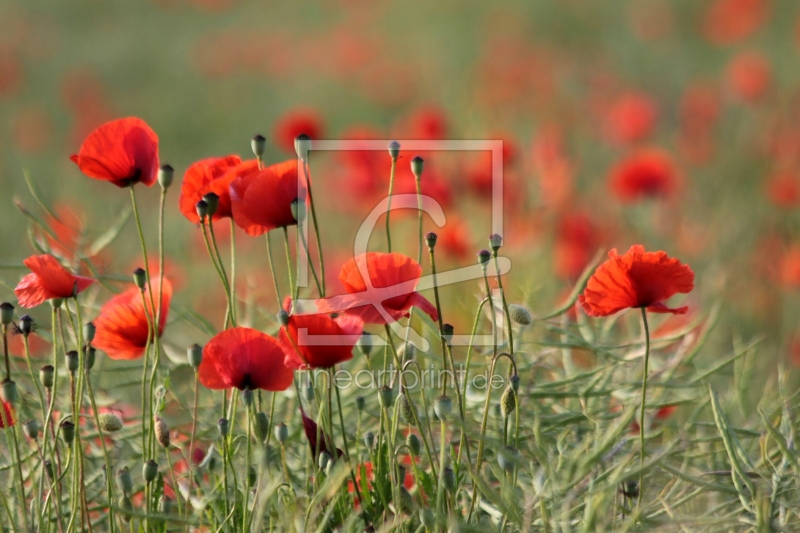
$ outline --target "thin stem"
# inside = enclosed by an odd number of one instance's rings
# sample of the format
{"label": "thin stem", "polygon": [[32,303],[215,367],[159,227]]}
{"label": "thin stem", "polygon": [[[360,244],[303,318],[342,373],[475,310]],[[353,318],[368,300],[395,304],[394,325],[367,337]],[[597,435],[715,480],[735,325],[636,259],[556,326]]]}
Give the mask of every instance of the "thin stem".
{"label": "thin stem", "polygon": [[222,270],[212,249],[212,246],[208,235],[205,220],[205,218],[201,220],[201,227],[203,234],[203,238],[205,246],[214,267],[223,285],[223,289],[226,295],[228,309],[226,315],[225,323],[222,327],[227,327],[227,320],[230,313],[231,305],[231,300],[230,293],[226,277],[223,270]]}
{"label": "thin stem", "polygon": [[271,244],[270,237],[270,233],[269,230],[266,234],[266,242],[270,271],[273,282],[275,292],[279,308],[282,304],[282,299],[277,278],[277,274],[275,268]]}
{"label": "thin stem", "polygon": [[322,289],[322,297],[324,297],[326,292],[325,277],[325,270],[324,259],[318,222],[311,187],[310,181],[308,160],[306,158],[303,162],[304,173],[305,177],[305,183],[308,194],[312,217],[312,221],[314,227],[320,264],[320,273]]}
{"label": "thin stem", "polygon": [[236,244],[235,225],[232,219],[230,221],[230,258],[231,264],[230,287],[232,302],[235,311],[233,315],[234,323],[238,323],[238,312],[236,309]]}
{"label": "thin stem", "polygon": [[[429,253],[431,264],[431,269],[436,307],[438,316],[439,334],[441,342],[443,373],[442,395],[444,396],[446,393],[448,381],[447,364],[446,343],[443,334],[443,321],[438,286],[435,261],[434,248],[429,248]],[[454,367],[451,371],[455,372]]]}
{"label": "thin stem", "polygon": [[390,178],[389,188],[387,202],[387,208],[386,212],[385,225],[387,241],[387,249],[390,254],[392,250],[390,230],[390,219],[391,207],[394,183],[396,165],[397,159],[392,157],[391,161]]}
{"label": "thin stem", "polygon": [[308,259],[308,264],[311,270],[318,292],[322,297],[323,291],[321,284],[310,256],[309,248],[302,230],[300,226],[298,226],[297,231],[305,251],[306,255]]}
{"label": "thin stem", "polygon": [[213,248],[220,271],[228,299],[231,323],[236,327],[236,308],[234,296],[235,296],[234,292],[232,291],[230,282],[224,267],[218,247],[214,231],[213,218],[209,217],[208,222],[209,234]]}
{"label": "thin stem", "polygon": [[498,253],[496,249],[492,252],[495,270],[496,279],[501,296],[501,300],[503,308],[509,340],[509,350],[510,354],[514,355],[513,337],[513,333],[510,315],[502,283],[498,259]]}
{"label": "thin stem", "polygon": [[[285,240],[285,250],[286,256],[290,290],[290,294],[294,296],[295,294],[295,284],[293,276],[293,271],[291,263],[290,247],[290,243],[287,226],[284,226],[283,229]],[[282,301],[278,303],[282,305]]]}
{"label": "thin stem", "polygon": [[640,420],[639,424],[640,428],[640,467],[641,469],[639,481],[639,503],[643,498],[643,492],[644,488],[643,483],[644,472],[643,468],[645,456],[645,416],[648,370],[650,350],[649,328],[646,311],[646,308],[642,307],[641,312],[645,336],[645,344],[644,367],[643,371],[640,416]]}
{"label": "thin stem", "polygon": [[36,387],[42,414],[42,420],[44,420],[46,415],[46,410],[43,392],[40,384],[33,372],[30,355],[28,335],[23,335],[23,341],[25,357],[31,379]]}
{"label": "thin stem", "polygon": [[189,496],[186,500],[186,513],[188,516],[191,495],[195,476],[193,466],[194,443],[196,434],[198,407],[199,385],[199,373],[195,369],[194,392],[192,426],[190,437],[189,455],[188,464],[190,476],[189,477],[189,484],[187,493]]}

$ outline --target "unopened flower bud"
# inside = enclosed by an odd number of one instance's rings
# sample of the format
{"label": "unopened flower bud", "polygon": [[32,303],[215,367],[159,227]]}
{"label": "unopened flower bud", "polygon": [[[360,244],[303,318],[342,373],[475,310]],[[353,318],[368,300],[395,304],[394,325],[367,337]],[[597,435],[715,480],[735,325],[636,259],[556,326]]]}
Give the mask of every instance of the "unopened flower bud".
{"label": "unopened flower bud", "polygon": [[328,464],[331,459],[331,457],[327,452],[323,451],[319,454],[318,463],[319,469],[324,471],[328,465]]}
{"label": "unopened flower bud", "polygon": [[77,371],[79,367],[79,357],[77,351],[72,350],[65,354],[66,361],[66,365],[69,372],[73,373]]}
{"label": "unopened flower bud", "polygon": [[412,172],[416,178],[416,179],[420,179],[423,172],[424,165],[424,161],[421,157],[417,156],[412,159],[410,164]]}
{"label": "unopened flower bud", "polygon": [[508,304],[508,312],[511,319],[516,323],[520,325],[530,325],[532,321],[531,314],[529,310],[522,306],[517,304]]}
{"label": "unopened flower bud", "polygon": [[199,344],[194,344],[188,348],[187,353],[188,362],[193,369],[197,370],[202,362],[203,354],[203,349]]}
{"label": "unopened flower bud", "polygon": [[398,350],[398,356],[401,361],[406,361],[415,359],[416,354],[416,348],[413,344],[409,343],[404,343]]}
{"label": "unopened flower bud", "polygon": [[[412,497],[409,491],[405,487],[401,485],[400,490],[400,507],[402,512],[409,513],[413,512],[415,505]],[[405,479],[402,476],[401,479]]]}
{"label": "unopened flower bud", "polygon": [[98,418],[101,429],[106,432],[115,432],[121,430],[123,426],[122,420],[116,415],[112,413],[101,413]]}
{"label": "unopened flower bud", "polygon": [[94,340],[96,332],[96,326],[91,322],[89,322],[84,325],[83,332],[85,342],[90,343]]}
{"label": "unopened flower bud", "polygon": [[123,467],[122,469],[118,470],[116,478],[118,488],[126,495],[130,494],[133,488],[133,483],[132,478],[129,471],[127,467]]}
{"label": "unopened flower bud", "polygon": [[202,223],[208,216],[208,205],[205,200],[201,200],[196,203],[195,208],[196,206],[196,211]]}
{"label": "unopened flower bud", "polygon": [[53,388],[54,380],[54,367],[51,365],[44,365],[40,370],[39,374],[40,380],[43,386],[47,389]]}
{"label": "unopened flower bud", "polygon": [[253,405],[253,401],[254,397],[253,392],[250,388],[245,388],[240,394],[243,405],[248,408]]}
{"label": "unopened flower bud", "polygon": [[207,206],[207,216],[210,218],[214,216],[217,211],[219,204],[219,197],[216,193],[210,192],[201,197],[206,202]]}
{"label": "unopened flower bud", "polygon": [[508,386],[501,397],[500,404],[501,408],[501,412],[504,418],[506,418],[513,413],[516,408],[517,401],[515,392],[511,386]]}
{"label": "unopened flower bud", "polygon": [[157,177],[159,185],[164,189],[168,189],[171,185],[173,181],[174,175],[174,170],[172,166],[168,164],[160,166]]}
{"label": "unopened flower bud", "polygon": [[22,335],[26,337],[33,331],[34,321],[31,316],[26,314],[19,318],[19,330]]}
{"label": "unopened flower bud", "polygon": [[296,137],[294,142],[295,150],[299,158],[303,160],[307,160],[311,146],[312,142],[310,137],[304,133],[302,133]]}
{"label": "unopened flower bud", "polygon": [[500,450],[497,457],[499,466],[507,473],[511,473],[515,470],[518,460],[519,453],[516,449],[510,446],[506,446]]}
{"label": "unopened flower bud", "polygon": [[491,253],[486,250],[481,250],[477,255],[479,264],[481,265],[484,271],[487,269],[489,262],[491,258]]}
{"label": "unopened flower bud", "polygon": [[365,433],[364,438],[364,443],[367,449],[369,450],[373,449],[375,442],[375,436],[373,432],[369,431]]}
{"label": "unopened flower bud", "polygon": [[450,324],[444,324],[442,327],[442,337],[448,345],[451,343],[454,332],[454,327]]}
{"label": "unopened flower bud", "polygon": [[362,396],[357,396],[355,399],[355,403],[356,409],[360,412],[364,410],[365,406],[365,398]]}
{"label": "unopened flower bud", "polygon": [[263,411],[257,412],[255,417],[256,421],[255,426],[255,432],[259,442],[264,442],[268,434],[269,428],[269,418]]}
{"label": "unopened flower bud", "polygon": [[144,291],[146,287],[147,275],[146,271],[142,268],[138,268],[133,271],[133,280],[135,284],[140,290]]}
{"label": "unopened flower bud", "polygon": [[290,318],[288,313],[285,310],[281,309],[277,314],[277,318],[282,327],[287,327],[289,323]]}
{"label": "unopened flower bud", "polygon": [[251,147],[254,154],[259,160],[261,160],[266,148],[266,139],[262,135],[258,134],[252,138],[251,143]]}
{"label": "unopened flower bud", "polygon": [[442,474],[442,480],[444,488],[449,492],[452,492],[455,488],[456,484],[456,480],[454,472],[452,468],[445,467]]}
{"label": "unopened flower bud", "polygon": [[421,446],[420,439],[413,433],[409,433],[406,438],[406,444],[413,456],[418,456],[421,450]]}
{"label": "unopened flower bud", "polygon": [[293,217],[296,222],[301,223],[306,219],[307,214],[307,210],[306,203],[297,198],[291,202],[290,206],[291,212]]}
{"label": "unopened flower bud", "polygon": [[497,252],[502,245],[502,240],[503,240],[501,236],[497,234],[493,234],[489,236],[490,245],[491,249],[495,252]]}
{"label": "unopened flower bud", "polygon": [[10,404],[16,404],[18,400],[18,391],[17,386],[15,382],[9,379],[5,379],[0,387],[0,398],[4,402]]}
{"label": "unopened flower bud", "polygon": [[164,448],[168,448],[170,443],[170,434],[169,429],[166,423],[162,418],[157,415],[153,417],[154,426],[154,430],[156,439],[160,445]]}
{"label": "unopened flower bud", "polygon": [[83,350],[85,358],[85,369],[87,372],[92,369],[95,363],[96,359],[96,350],[93,346],[89,345],[83,347]]}
{"label": "unopened flower bud", "polygon": [[412,426],[416,426],[416,408],[406,394],[403,392],[397,397],[396,406],[404,422]]}
{"label": "unopened flower bud", "polygon": [[427,247],[428,247],[429,251],[432,251],[436,245],[437,239],[438,238],[437,234],[433,232],[430,232],[425,235],[425,239]]}
{"label": "unopened flower bud", "polygon": [[155,461],[151,459],[144,463],[143,468],[143,477],[146,483],[148,484],[155,480],[157,476],[158,472],[158,465]]}
{"label": "unopened flower bud", "polygon": [[363,332],[357,341],[357,345],[362,354],[369,357],[373,347],[372,337],[370,333],[367,332]]}
{"label": "unopened flower bud", "polygon": [[65,420],[60,423],[60,432],[62,437],[64,441],[68,446],[71,445],[74,440],[75,431],[75,427],[73,423],[67,420]]}
{"label": "unopened flower bud", "polygon": [[35,420],[29,420],[24,423],[22,428],[24,433],[26,437],[32,441],[34,441],[38,438],[39,430],[39,423]]}
{"label": "unopened flower bud", "polygon": [[219,435],[223,438],[227,437],[229,430],[229,421],[225,418],[220,418],[217,423],[217,427]]}
{"label": "unopened flower bud", "polygon": [[379,397],[381,404],[384,408],[389,409],[393,402],[394,396],[392,388],[384,384],[379,391]]}
{"label": "unopened flower bud", "polygon": [[441,396],[435,400],[434,407],[434,411],[436,415],[440,420],[445,420],[452,410],[452,401],[449,397],[445,396]]}
{"label": "unopened flower bud", "polygon": [[400,148],[401,148],[400,144],[396,141],[391,141],[393,142],[390,142],[388,147],[389,153],[392,159],[396,161],[399,156]]}
{"label": "unopened flower bud", "polygon": [[14,307],[11,303],[5,302],[0,305],[0,323],[4,326],[8,326],[13,321],[14,315]]}
{"label": "unopened flower bud", "polygon": [[121,517],[124,523],[130,523],[132,517],[133,505],[130,499],[127,494],[123,494],[120,499]]}
{"label": "unopened flower bud", "polygon": [[274,430],[275,436],[279,443],[284,444],[288,439],[288,426],[284,423],[280,423],[276,425]]}

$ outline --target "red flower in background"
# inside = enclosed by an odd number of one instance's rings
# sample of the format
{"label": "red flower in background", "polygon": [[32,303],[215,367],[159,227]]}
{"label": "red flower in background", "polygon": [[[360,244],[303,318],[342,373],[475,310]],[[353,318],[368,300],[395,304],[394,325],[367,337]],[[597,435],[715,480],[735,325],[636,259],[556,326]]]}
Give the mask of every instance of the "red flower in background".
{"label": "red flower in background", "polygon": [[[198,224],[200,220],[197,214],[196,204],[208,193],[215,193],[219,198],[219,205],[213,217],[213,221],[232,216],[229,188],[230,183],[237,177],[237,173],[231,171],[241,165],[241,159],[235,155],[230,155],[225,157],[210,158],[195,162],[187,170],[184,175],[179,202],[180,211],[189,221]],[[257,162],[245,162],[245,169],[257,170]]]}
{"label": "red flower in background", "polygon": [[[115,296],[102,307],[99,315],[93,322],[96,328],[96,334],[92,344],[97,349],[105,352],[110,358],[118,360],[132,360],[143,356],[148,343],[148,315],[152,316],[153,308],[148,290],[143,292],[137,287],[133,287]],[[161,336],[166,322],[172,295],[172,285],[168,279],[164,279],[158,335]],[[153,282],[153,301],[157,301],[160,290],[157,278]],[[143,295],[147,306],[147,315],[143,301]]]}
{"label": "red flower in background", "polygon": [[774,175],[766,182],[766,193],[769,200],[776,206],[786,209],[800,207],[800,179],[794,174],[781,172]]}
{"label": "red flower in background", "polygon": [[589,216],[584,213],[571,213],[562,217],[558,225],[554,254],[556,274],[565,279],[574,280],[581,274],[591,260],[600,245],[601,239],[598,231]]}
{"label": "red flower in background", "polygon": [[628,203],[650,197],[668,197],[676,193],[679,186],[679,178],[677,168],[671,155],[665,151],[657,148],[649,148],[639,150],[616,164],[610,171],[609,184],[612,191],[620,201]]}
{"label": "red flower in background", "polygon": [[275,124],[273,132],[276,144],[282,149],[290,153],[295,153],[294,143],[297,136],[304,133],[312,139],[319,139],[323,134],[323,120],[319,113],[310,109],[297,109],[288,112],[281,117]]}
{"label": "red flower in background", "polygon": [[73,275],[60,264],[56,258],[49,254],[30,256],[22,263],[33,272],[24,276],[15,289],[20,306],[28,308],[36,307],[47,300],[55,298],[70,298],[84,290],[93,283],[94,279]]}
{"label": "red flower in background", "polygon": [[[402,254],[392,253],[368,252],[348,261],[341,269],[339,278],[348,294],[316,301],[318,311],[325,313],[338,312],[360,317],[365,323],[376,324],[384,324],[409,316],[409,309],[414,306],[419,308],[434,320],[438,319],[436,308],[420,294],[414,291],[423,269],[416,261]],[[370,279],[369,289],[360,272],[359,267],[367,271]],[[380,307],[388,314],[389,320],[379,311]]]}
{"label": "red flower in background", "polygon": [[463,260],[471,255],[473,242],[469,229],[465,223],[461,220],[451,216],[445,225],[442,227],[437,240],[437,249],[441,249],[444,254],[455,259]]}
{"label": "red flower in background", "polygon": [[649,312],[682,314],[687,312],[688,307],[669,308],[662,302],[678,293],[689,293],[694,287],[694,274],[690,267],[668,257],[665,252],[646,252],[641,245],[634,245],[621,257],[614,248],[609,253],[609,259],[598,268],[588,281],[586,288],[579,301],[587,314],[594,317],[608,316],[628,308],[646,308]]}
{"label": "red flower in background", "polygon": [[112,121],[104,124],[91,133],[82,144],[78,154],[70,157],[79,167],[84,174],[91,178],[110,182],[119,187],[126,187],[140,182],[147,186],[151,186],[155,183],[159,166],[158,153],[158,137],[144,121],[138,118],[131,117]]}
{"label": "red flower in background", "polygon": [[733,58],[728,67],[728,81],[732,91],[736,97],[745,102],[753,102],[763,97],[769,88],[771,80],[771,67],[767,59],[762,55],[756,52],[742,52]]}
{"label": "red flower in background", "polygon": [[297,199],[308,202],[305,186],[298,178],[298,160],[290,160],[285,162],[267,167],[255,174],[241,175],[232,181],[230,187],[231,202],[234,222],[250,236],[261,235],[273,229],[296,224],[291,208],[291,203]]}
{"label": "red flower in background", "polygon": [[16,422],[15,413],[14,409],[12,405],[3,401],[0,401],[0,405],[2,405],[3,415],[0,419],[0,428],[10,427],[14,426]]}
{"label": "red flower in background", "polygon": [[729,45],[746,38],[762,27],[769,17],[769,3],[765,0],[716,0],[707,11],[704,22],[704,28],[707,38],[713,43],[719,45]]}
{"label": "red flower in background", "polygon": [[343,315],[335,319],[323,314],[315,315],[291,315],[287,326],[280,330],[279,340],[285,353],[285,366],[294,369],[317,368],[328,368],[352,358],[352,349],[363,331],[363,322],[356,316]]}
{"label": "red flower in background", "polygon": [[606,117],[606,131],[611,141],[618,144],[625,144],[637,142],[650,136],[655,128],[658,112],[656,104],[650,96],[641,92],[630,92],[618,98],[611,106]]}
{"label": "red flower in background", "polygon": [[204,347],[202,361],[198,371],[200,382],[209,389],[261,389],[269,391],[283,391],[291,386],[294,372],[283,364],[285,355],[278,341],[263,333],[249,328],[237,327],[223,331],[210,340]]}

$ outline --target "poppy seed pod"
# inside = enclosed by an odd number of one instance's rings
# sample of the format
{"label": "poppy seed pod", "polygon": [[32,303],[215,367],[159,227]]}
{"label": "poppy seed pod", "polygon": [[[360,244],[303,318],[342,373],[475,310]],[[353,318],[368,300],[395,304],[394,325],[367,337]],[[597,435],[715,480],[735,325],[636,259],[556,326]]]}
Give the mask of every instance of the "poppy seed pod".
{"label": "poppy seed pod", "polygon": [[387,409],[391,407],[394,397],[393,390],[388,386],[384,384],[379,391],[379,398],[382,406]]}
{"label": "poppy seed pod", "polygon": [[532,319],[530,311],[524,307],[520,305],[516,304],[509,304],[507,307],[510,318],[516,323],[520,325],[529,325],[532,323]]}
{"label": "poppy seed pod", "polygon": [[101,429],[106,432],[115,432],[120,430],[123,426],[122,420],[116,415],[112,413],[104,413],[100,414],[98,418]]}
{"label": "poppy seed pod", "polygon": [[120,499],[121,517],[124,523],[130,523],[132,517],[133,505],[128,495],[124,494]]}
{"label": "poppy seed pod", "polygon": [[61,435],[64,441],[68,446],[71,445],[74,440],[75,431],[75,427],[73,423],[67,420],[63,420],[59,426]]}
{"label": "poppy seed pod", "polygon": [[163,493],[159,500],[158,505],[158,510],[161,514],[166,515],[171,514],[172,509],[173,501],[170,497]]}
{"label": "poppy seed pod", "polygon": [[371,353],[373,347],[372,338],[371,334],[367,332],[363,332],[357,341],[357,345],[362,354],[368,357]]}
{"label": "poppy seed pod", "polygon": [[284,444],[288,439],[288,426],[284,423],[280,423],[276,425],[274,430],[275,436],[279,443]]}
{"label": "poppy seed pod", "polygon": [[146,271],[142,268],[138,268],[133,271],[133,280],[135,284],[140,290],[144,291],[146,286],[147,279],[147,275]]}
{"label": "poppy seed pod", "polygon": [[154,428],[156,439],[163,448],[168,448],[170,441],[170,434],[169,429],[165,421],[157,415],[153,417],[154,424]]}
{"label": "poppy seed pod", "polygon": [[253,405],[253,392],[250,388],[245,388],[240,394],[243,405],[248,408]]}
{"label": "poppy seed pod", "polygon": [[96,359],[96,352],[95,348],[90,345],[84,346],[83,350],[85,358],[85,369],[87,372],[92,369],[95,363]]}
{"label": "poppy seed pod", "polygon": [[507,446],[500,450],[497,457],[499,466],[507,473],[512,473],[516,469],[519,453],[516,449],[510,446]]}
{"label": "poppy seed pod", "polygon": [[282,327],[287,327],[289,323],[289,315],[286,311],[282,309],[276,315],[279,323],[280,323]]}
{"label": "poppy seed pod", "polygon": [[34,441],[38,438],[39,430],[39,423],[35,420],[28,420],[22,425],[23,432],[28,439]]}
{"label": "poppy seed pod", "polygon": [[399,156],[400,148],[401,148],[400,144],[396,141],[391,141],[393,142],[390,142],[388,147],[389,153],[392,159],[396,161]]}
{"label": "poppy seed pod", "polygon": [[364,443],[366,447],[368,450],[372,450],[374,446],[375,442],[375,436],[373,432],[369,431],[364,435]]}
{"label": "poppy seed pod", "polygon": [[22,335],[26,337],[33,331],[34,322],[33,318],[26,314],[19,318],[19,330]]}
{"label": "poppy seed pod", "polygon": [[225,418],[220,418],[217,423],[217,427],[219,435],[223,438],[227,437],[229,430],[229,421]]}
{"label": "poppy seed pod", "polygon": [[174,170],[172,166],[167,164],[161,166],[158,172],[157,179],[159,184],[164,190],[168,189],[171,185],[173,181],[174,177]]}
{"label": "poppy seed pod", "polygon": [[321,451],[318,460],[318,465],[320,469],[324,471],[328,465],[329,461],[331,460],[331,456],[325,451]]}
{"label": "poppy seed pod", "polygon": [[187,349],[187,356],[190,366],[196,370],[200,367],[202,361],[203,355],[203,349],[199,344],[194,344]]}
{"label": "poppy seed pod", "polygon": [[452,468],[445,467],[442,473],[442,480],[444,488],[449,492],[452,492],[455,488],[456,484],[456,480],[454,472]]}
{"label": "poppy seed pod", "polygon": [[442,337],[448,345],[451,343],[454,332],[454,327],[450,324],[443,324],[441,333]]}
{"label": "poppy seed pod", "polygon": [[53,309],[59,309],[61,306],[63,302],[63,298],[53,298],[49,300],[49,301]]}
{"label": "poppy seed pod", "polygon": [[91,322],[89,322],[84,325],[83,332],[85,342],[90,343],[94,340],[96,332],[96,326]]}
{"label": "poppy seed pod", "polygon": [[147,485],[156,479],[158,472],[158,465],[155,461],[151,459],[144,463],[143,468],[143,477]]}
{"label": "poppy seed pod", "polygon": [[306,134],[302,133],[295,138],[294,144],[295,150],[299,158],[303,160],[307,160],[311,146],[312,142],[310,137]]}
{"label": "poppy seed pod", "polygon": [[0,386],[0,399],[6,403],[14,405],[18,400],[18,392],[16,383],[9,379],[7,379],[2,382],[2,386]]}
{"label": "poppy seed pod", "polygon": [[483,267],[484,272],[485,271],[491,258],[491,253],[486,250],[480,250],[477,255],[479,264]]}
{"label": "poppy seed pod", "polygon": [[39,374],[40,380],[43,386],[47,389],[52,388],[54,381],[54,367],[51,365],[44,365],[40,370]]}
{"label": "poppy seed pod", "polygon": [[13,321],[14,315],[14,306],[7,302],[3,302],[5,303],[0,304],[0,322],[3,326],[7,326]]}
{"label": "poppy seed pod", "polygon": [[268,435],[269,427],[269,418],[264,412],[260,411],[256,413],[255,420],[256,418],[255,429],[256,435],[259,441],[263,443]]}
{"label": "poppy seed pod", "polygon": [[207,215],[210,219],[216,213],[219,206],[219,197],[216,193],[210,192],[201,197],[206,202],[207,206]]}
{"label": "poppy seed pod", "polygon": [[360,412],[364,411],[365,405],[365,398],[362,396],[357,396],[355,399],[355,403],[356,409]]}
{"label": "poppy seed pod", "polygon": [[516,408],[517,401],[515,392],[511,386],[510,386],[505,389],[500,401],[501,412],[504,418],[508,417]]}
{"label": "poppy seed pod", "polygon": [[409,433],[406,438],[406,444],[412,454],[416,456],[420,454],[421,449],[421,445],[420,440],[414,433]]}
{"label": "poppy seed pod", "polygon": [[433,232],[430,232],[425,235],[425,239],[427,247],[428,247],[429,251],[432,251],[436,245],[437,239],[438,238],[437,234]]}
{"label": "poppy seed pod", "polygon": [[126,495],[130,494],[133,488],[132,478],[129,471],[127,467],[123,467],[122,469],[118,470],[116,477],[117,485],[120,490]]}
{"label": "poppy seed pod", "polygon": [[65,354],[66,360],[66,365],[69,372],[73,373],[77,371],[79,367],[79,361],[78,352],[73,350],[68,352]]}
{"label": "poppy seed pod", "polygon": [[412,172],[416,178],[416,179],[420,179],[423,172],[424,166],[424,161],[421,157],[417,156],[412,159],[410,164]]}
{"label": "poppy seed pod", "polygon": [[434,407],[434,411],[437,417],[441,420],[446,419],[448,415],[452,412],[452,401],[449,397],[445,396],[441,396],[435,400]]}
{"label": "poppy seed pod", "polygon": [[208,217],[208,203],[204,200],[199,200],[195,205],[196,211],[201,223]]}
{"label": "poppy seed pod", "polygon": [[259,160],[261,160],[266,148],[266,139],[262,135],[258,134],[252,138],[251,143],[251,147],[254,154]]}
{"label": "poppy seed pod", "polygon": [[518,374],[514,373],[509,380],[510,385],[512,389],[513,389],[515,393],[518,393],[519,391],[520,378]]}
{"label": "poppy seed pod", "polygon": [[497,234],[493,234],[489,236],[490,245],[491,249],[495,252],[497,252],[502,245],[502,237]]}
{"label": "poppy seed pod", "polygon": [[411,426],[415,426],[417,418],[416,409],[412,402],[404,392],[397,396],[396,406],[399,411],[403,421]]}
{"label": "poppy seed pod", "polygon": [[301,223],[305,221],[307,216],[307,210],[305,202],[297,198],[291,202],[290,206],[291,212],[293,217],[296,222]]}

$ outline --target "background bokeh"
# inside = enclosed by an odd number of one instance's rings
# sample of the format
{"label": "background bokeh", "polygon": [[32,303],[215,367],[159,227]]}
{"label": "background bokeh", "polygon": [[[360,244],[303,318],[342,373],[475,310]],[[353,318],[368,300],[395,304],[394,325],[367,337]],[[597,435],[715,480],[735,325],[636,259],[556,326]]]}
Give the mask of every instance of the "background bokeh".
{"label": "background bokeh", "polygon": [[[60,241],[73,250],[103,233],[130,202],[127,192],[84,177],[68,158],[95,127],[110,119],[135,115],[147,121],[160,136],[161,161],[176,167],[176,185],[170,193],[166,221],[167,274],[179,280],[175,302],[220,323],[225,299],[206,257],[199,231],[177,211],[180,176],[197,159],[234,153],[250,158],[249,139],[258,132],[268,137],[267,163],[291,158],[291,139],[302,130],[325,139],[501,139],[505,141],[505,253],[515,262],[507,285],[511,301],[525,303],[537,314],[557,306],[596,251],[640,243],[691,264],[697,274],[697,289],[688,299],[695,321],[721,302],[721,320],[707,358],[729,351],[732,340],[767,334],[771,359],[800,363],[795,291],[800,285],[800,70],[800,8],[794,2],[762,0],[704,0],[424,1],[248,2],[240,0],[59,1],[0,2],[0,243],[4,300],[23,272],[15,267],[32,252],[25,230],[29,220],[14,206],[13,199],[43,217],[22,176],[26,170],[62,223]],[[388,185],[389,154],[320,154],[311,167],[319,196],[329,279],[351,254],[353,233]],[[487,160],[482,153],[428,154],[424,181],[427,192],[445,205],[448,218],[440,248],[445,265],[471,264],[488,236]],[[274,307],[263,239],[252,240],[239,233],[240,295],[262,305],[251,321],[266,320]],[[101,272],[125,279],[137,264],[138,242],[130,220],[116,241],[93,260]],[[448,288],[446,312],[459,331],[468,329],[480,286]],[[151,250],[157,245],[158,191],[138,188]],[[416,257],[415,216],[398,215],[395,225],[399,250]],[[397,190],[410,192],[414,184],[403,155]],[[647,182],[627,189],[613,184],[618,171]],[[195,340],[178,329],[165,340],[181,347]],[[384,246],[380,231],[371,243]]]}

